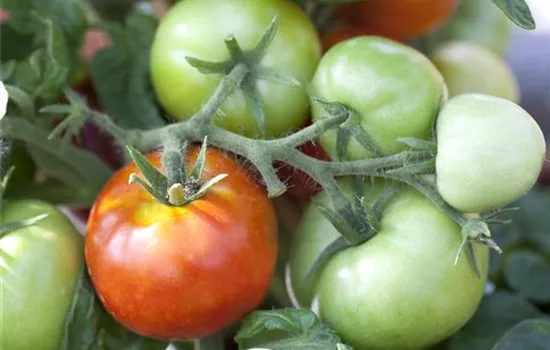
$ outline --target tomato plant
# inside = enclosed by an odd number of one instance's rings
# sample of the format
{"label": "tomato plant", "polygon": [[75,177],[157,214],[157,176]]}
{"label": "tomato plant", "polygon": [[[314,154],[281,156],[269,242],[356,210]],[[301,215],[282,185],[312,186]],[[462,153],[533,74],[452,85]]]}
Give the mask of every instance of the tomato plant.
{"label": "tomato plant", "polygon": [[437,188],[443,198],[452,206],[464,212],[476,213],[507,205],[525,194],[535,183],[543,165],[546,149],[545,139],[539,126],[527,112],[512,102],[501,98],[475,94],[465,94],[451,99],[443,108],[437,120],[438,152],[436,160]]}
{"label": "tomato plant", "polygon": [[[371,36],[351,39],[336,45],[323,56],[311,83],[313,92],[328,102],[337,102],[346,105],[356,113],[356,119],[364,130],[379,147],[382,154],[390,155],[406,148],[396,140],[401,137],[428,138],[431,132],[431,127],[441,99],[446,97],[446,88],[442,77],[433,64],[421,53],[403,44],[379,37]],[[372,153],[355,140],[351,140],[347,148],[346,158],[354,160],[372,157]],[[333,129],[322,135],[320,141],[323,147],[334,160],[336,154],[337,132]],[[313,104],[313,121],[328,118],[328,114],[320,104]]]}
{"label": "tomato plant", "polygon": [[[335,329],[346,342],[358,349],[387,349],[424,348],[442,340],[455,332],[465,324],[475,311],[482,296],[488,268],[488,247],[476,244],[475,249],[481,272],[481,278],[476,275],[466,257],[462,256],[455,266],[454,260],[460,245],[460,227],[420,194],[411,188],[402,188],[390,198],[383,210],[377,233],[368,241],[336,253],[318,273],[312,285],[305,278],[317,256],[340,234],[315,206],[311,205],[306,211],[295,236],[290,259],[290,275],[294,292],[302,306],[309,307],[313,300],[313,307],[318,309],[320,317]],[[369,180],[366,185],[365,198],[371,203],[384,188],[382,184],[371,185]],[[329,197],[322,193],[317,202],[326,206],[329,202]]]}
{"label": "tomato plant", "polygon": [[[155,338],[172,339],[190,339],[212,334],[237,321],[261,302],[268,288],[275,264],[277,248],[277,225],[273,207],[263,190],[257,186],[232,157],[211,148],[207,153],[205,168],[206,180],[218,174],[227,173],[228,177],[215,186],[203,197],[183,207],[170,206],[158,203],[139,185],[127,186],[129,175],[138,171],[133,163],[126,166],[115,174],[99,195],[92,209],[88,223],[86,242],[86,261],[92,281],[105,306],[115,319],[137,333]],[[160,153],[147,156],[156,167],[160,166]],[[189,161],[196,159],[197,149],[190,152]]]}
{"label": "tomato plant", "polygon": [[0,262],[1,276],[0,291],[3,301],[0,310],[2,322],[0,344],[1,349],[33,349],[58,350],[65,332],[65,323],[76,289],[78,278],[84,265],[83,238],[63,214],[50,204],[35,200],[13,200],[3,204],[1,219],[1,224],[8,224],[45,214],[50,215],[33,225],[9,232],[0,238]]}
{"label": "tomato plant", "polygon": [[[246,51],[255,47],[274,16],[278,14],[280,21],[278,31],[261,62],[267,68],[292,77],[303,84],[307,83],[314,71],[320,56],[320,44],[317,32],[305,13],[297,5],[285,0],[271,0],[259,2],[254,0],[192,0],[178,3],[163,17],[156,33],[151,52],[151,77],[157,98],[172,118],[182,120],[189,118],[207,101],[220,81],[220,75],[204,75],[187,61],[186,56],[216,62],[229,59],[229,53],[224,41],[229,34],[233,35],[242,49]],[[304,88],[290,85],[286,83],[249,75],[248,90],[258,98],[264,114],[266,136],[279,136],[298,128],[308,116],[308,99]],[[227,98],[217,114],[216,123],[225,129],[248,136],[259,136],[259,130],[251,104],[242,90]]]}
{"label": "tomato plant", "polygon": [[395,0],[391,1],[383,0],[365,0],[349,4],[343,5],[336,10],[336,16],[353,23],[361,23],[392,37],[407,39],[416,37],[427,34],[443,25],[450,16],[457,5],[458,0]]}
{"label": "tomato plant", "polygon": [[519,86],[515,76],[506,63],[498,55],[479,45],[471,42],[461,41],[454,41],[442,45],[434,51],[431,57],[432,61],[444,77],[449,93],[449,97],[453,97],[465,93],[480,93],[503,98],[510,100],[514,102],[519,102]]}

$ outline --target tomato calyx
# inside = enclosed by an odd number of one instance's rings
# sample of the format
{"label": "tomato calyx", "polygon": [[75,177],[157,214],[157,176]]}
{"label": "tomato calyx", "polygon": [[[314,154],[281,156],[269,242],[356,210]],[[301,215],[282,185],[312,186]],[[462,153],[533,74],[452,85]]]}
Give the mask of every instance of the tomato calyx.
{"label": "tomato calyx", "polygon": [[265,121],[265,117],[256,83],[259,80],[267,80],[292,86],[300,86],[300,82],[291,76],[276,71],[261,64],[261,62],[274,38],[278,27],[278,17],[275,16],[264,33],[257,45],[251,50],[243,50],[236,39],[232,34],[225,39],[225,44],[231,57],[227,61],[221,62],[211,62],[191,57],[185,57],[189,64],[204,74],[220,74],[227,75],[239,65],[246,67],[247,71],[246,75],[239,84],[239,88],[243,91],[249,102],[252,107],[254,117],[260,132],[260,136],[264,136],[266,131]]}
{"label": "tomato calyx", "polygon": [[163,174],[150,163],[144,155],[134,148],[130,146],[127,147],[130,156],[145,178],[141,178],[135,173],[130,174],[129,179],[129,184],[138,183],[154,198],[160,203],[173,206],[183,206],[194,201],[204,195],[209,189],[228,176],[227,174],[219,174],[206,182],[201,180],[206,160],[207,142],[207,137],[205,137],[196,161],[188,177],[185,172],[185,156],[187,143],[181,143],[176,139],[170,139],[166,142],[164,151],[162,157],[162,164],[167,173],[167,176]]}

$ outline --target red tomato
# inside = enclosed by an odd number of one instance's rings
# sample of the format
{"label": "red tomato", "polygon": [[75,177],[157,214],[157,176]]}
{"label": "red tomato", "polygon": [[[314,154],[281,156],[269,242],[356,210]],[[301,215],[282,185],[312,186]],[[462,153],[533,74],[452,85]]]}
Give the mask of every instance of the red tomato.
{"label": "red tomato", "polygon": [[363,24],[383,34],[383,36],[401,38],[407,39],[424,35],[434,30],[445,23],[452,13],[459,0],[367,0],[343,5],[336,9],[336,17],[343,19],[352,23]]}
{"label": "red tomato", "polygon": [[323,50],[326,52],[333,46],[341,42],[354,37],[368,35],[384,36],[395,41],[403,41],[402,39],[395,36],[388,35],[382,31],[368,27],[369,26],[358,24],[344,24],[346,25],[339,26],[332,28],[325,33],[322,37]]}
{"label": "red tomato", "polygon": [[[234,323],[259,305],[267,291],[275,265],[278,247],[277,238],[277,221],[273,205],[266,193],[231,156],[215,149],[208,149],[204,173],[204,182],[221,172],[229,175],[201,198],[185,206],[177,207],[158,203],[139,184],[127,185],[130,173],[140,173],[133,163],[125,166],[112,177],[99,195],[92,209],[88,223],[85,252],[88,269],[96,290],[108,311],[122,324],[137,333],[154,338],[183,340],[206,336]],[[160,154],[152,153],[147,156],[153,165],[160,168]],[[195,161],[198,151],[195,147],[189,151],[188,164]]]}

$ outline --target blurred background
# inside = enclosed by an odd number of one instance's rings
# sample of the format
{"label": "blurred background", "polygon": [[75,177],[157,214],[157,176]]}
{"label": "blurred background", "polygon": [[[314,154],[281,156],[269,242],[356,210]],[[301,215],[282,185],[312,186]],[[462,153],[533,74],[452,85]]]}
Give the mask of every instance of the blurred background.
{"label": "blurred background", "polygon": [[527,31],[514,27],[512,34],[511,41],[508,53],[508,61],[519,82],[521,91],[521,105],[538,121],[546,136],[550,135],[550,1],[546,0],[527,0],[537,24],[537,28],[533,31]]}

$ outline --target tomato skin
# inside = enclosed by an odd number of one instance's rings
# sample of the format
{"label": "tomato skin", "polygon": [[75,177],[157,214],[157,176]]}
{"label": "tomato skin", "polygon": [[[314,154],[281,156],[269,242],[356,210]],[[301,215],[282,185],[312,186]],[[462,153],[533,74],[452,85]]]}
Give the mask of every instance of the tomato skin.
{"label": "tomato skin", "polygon": [[480,93],[507,99],[518,104],[520,99],[518,82],[514,74],[505,62],[498,55],[479,45],[471,42],[463,41],[453,41],[444,44],[437,48],[431,57],[432,61],[444,77],[448,88],[450,98],[467,93]]}
{"label": "tomato skin", "polygon": [[[291,278],[293,289],[303,307],[311,306],[318,310],[320,317],[339,333],[342,339],[357,349],[420,349],[432,345],[456,332],[474,313],[482,297],[488,269],[488,247],[474,244],[482,278],[478,278],[464,254],[455,266],[454,259],[460,245],[460,228],[421,194],[408,187],[399,190],[384,209],[379,232],[370,240],[360,245],[342,251],[333,256],[319,273],[312,289],[304,283],[304,277],[320,252],[340,235],[313,204],[308,208],[296,234],[290,260]],[[378,184],[373,187],[366,181],[366,198],[370,200],[384,188]],[[328,205],[330,200],[323,192],[318,198],[319,202]]]}
{"label": "tomato skin", "polygon": [[[275,265],[277,250],[277,223],[273,206],[264,190],[256,184],[231,156],[214,149],[208,149],[204,181],[220,173],[229,175],[198,200],[183,207],[174,207],[158,204],[139,184],[127,185],[128,177],[133,172],[139,173],[133,163],[125,166],[114,175],[99,195],[92,209],[88,223],[86,242],[86,260],[93,283],[106,308],[116,320],[135,332],[153,338],[186,340],[212,334],[237,321],[261,302],[269,286]],[[160,154],[154,153],[146,156],[156,167],[160,167]],[[198,150],[192,147],[188,158],[191,165],[196,158]]]}
{"label": "tomato skin", "polygon": [[[322,58],[311,83],[312,90],[322,99],[329,102],[339,102],[359,113],[361,125],[379,147],[384,155],[389,155],[405,149],[405,145],[396,141],[401,137],[429,138],[431,131],[431,127],[441,98],[446,99],[447,92],[442,76],[432,63],[421,53],[406,45],[376,36],[365,36],[351,39],[334,46]],[[372,157],[372,152],[368,151],[352,138],[349,143],[346,156],[350,160],[358,160]],[[336,130],[329,130],[320,137],[321,144],[329,156],[334,159],[336,155]],[[312,107],[313,122],[330,116],[319,103],[314,103]]]}
{"label": "tomato skin", "polygon": [[0,289],[3,300],[0,316],[2,320],[0,348],[5,350],[34,349],[55,350],[59,349],[64,332],[65,320],[75,293],[80,272],[84,266],[84,240],[67,218],[53,206],[45,202],[34,200],[5,201],[1,213],[2,223],[10,223],[48,213],[49,216],[36,224],[10,233],[0,239],[0,260],[1,278]]}
{"label": "tomato skin", "polygon": [[340,6],[336,11],[336,16],[352,23],[358,23],[366,25],[385,34],[385,36],[402,38],[407,39],[424,35],[440,27],[451,15],[456,7],[458,0],[366,0]]}
{"label": "tomato skin", "polygon": [[437,120],[438,150],[436,161],[437,187],[444,200],[461,212],[476,213],[504,206],[519,198],[529,191],[535,183],[543,165],[546,149],[546,144],[543,133],[534,119],[522,108],[510,101],[501,98],[478,94],[465,94],[451,99],[443,108]]}
{"label": "tomato skin", "polygon": [[[255,0],[187,0],[174,5],[163,18],[157,30],[151,51],[151,78],[158,99],[171,117],[177,120],[189,119],[210,98],[220,81],[221,74],[204,75],[186,61],[187,55],[203,60],[219,62],[230,58],[224,41],[228,35],[233,34],[244,51],[255,47],[274,16],[279,14],[279,27],[274,39],[262,61],[262,65],[293,77],[302,83],[303,87],[293,87],[282,83],[265,80],[258,81],[255,85],[260,96],[265,116],[266,136],[279,136],[296,129],[302,124],[308,115],[309,101],[304,87],[310,79],[319,60],[321,52],[319,37],[314,26],[300,7],[288,0],[267,0],[259,2]],[[222,128],[248,136],[259,136],[258,128],[251,108],[243,92],[239,89],[225,101],[215,119],[215,123]]]}

